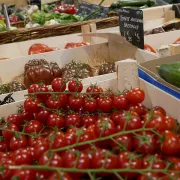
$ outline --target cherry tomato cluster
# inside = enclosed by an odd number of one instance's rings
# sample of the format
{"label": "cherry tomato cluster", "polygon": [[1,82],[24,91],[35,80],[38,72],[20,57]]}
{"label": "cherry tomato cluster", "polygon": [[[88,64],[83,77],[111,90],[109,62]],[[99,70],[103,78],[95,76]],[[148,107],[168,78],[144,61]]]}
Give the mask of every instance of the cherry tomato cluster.
{"label": "cherry tomato cluster", "polygon": [[75,5],[63,4],[65,5],[58,6],[52,11],[56,12],[70,14],[74,15],[72,14],[76,14],[77,10],[77,7],[76,9]]}
{"label": "cherry tomato cluster", "polygon": [[28,97],[25,101],[23,107],[19,113],[7,116],[6,122],[1,121],[0,162],[0,167],[4,170],[0,175],[0,179],[9,180],[16,178],[23,180],[33,180],[37,179],[44,180],[52,180],[61,179],[65,180],[80,179],[86,179],[109,178],[114,180],[119,179],[127,179],[148,180],[149,178],[167,180],[171,178],[180,179],[180,160],[179,156],[180,148],[180,135],[173,131],[178,127],[175,119],[166,115],[165,110],[161,107],[157,106],[151,109],[146,108],[142,103],[145,97],[144,91],[139,88],[135,88],[122,94],[116,94],[108,90],[106,91],[96,85],[91,85],[87,88],[85,93],[82,93],[83,87],[82,83],[77,80],[73,80],[66,84],[61,77],[53,80],[51,85],[52,89],[44,85],[35,84],[30,86],[28,90]]}

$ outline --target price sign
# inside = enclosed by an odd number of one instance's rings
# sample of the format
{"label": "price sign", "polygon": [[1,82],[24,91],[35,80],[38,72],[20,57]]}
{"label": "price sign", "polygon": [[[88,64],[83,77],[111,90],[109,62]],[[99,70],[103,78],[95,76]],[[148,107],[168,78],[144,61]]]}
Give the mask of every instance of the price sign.
{"label": "price sign", "polygon": [[94,12],[98,10],[99,8],[99,10],[94,16],[93,15],[91,19],[96,19],[103,18],[107,17],[108,11],[109,13],[109,9],[108,7],[104,7],[88,3],[84,2],[83,2],[79,8],[78,12],[75,14],[85,17]]}
{"label": "price sign", "polygon": [[119,22],[121,35],[125,37],[130,43],[139,48],[144,49],[144,35],[143,18],[143,11],[141,10],[137,10],[126,8],[123,8],[119,9]]}
{"label": "price sign", "polygon": [[41,11],[41,0],[30,0],[30,5],[37,5]]}

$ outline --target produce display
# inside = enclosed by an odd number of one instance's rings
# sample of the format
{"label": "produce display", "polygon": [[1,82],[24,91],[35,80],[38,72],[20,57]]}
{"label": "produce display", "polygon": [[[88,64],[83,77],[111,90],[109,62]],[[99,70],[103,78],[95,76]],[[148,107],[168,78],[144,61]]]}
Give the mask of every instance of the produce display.
{"label": "produce display", "polygon": [[25,180],[33,180],[37,179],[46,180],[56,180],[89,179],[93,180],[98,179],[110,179],[145,180],[151,179],[174,180],[180,178],[180,160],[179,156],[180,148],[180,136],[177,131],[178,129],[178,124],[174,118],[169,116],[163,108],[158,106],[149,109],[142,104],[145,97],[145,92],[139,88],[132,89],[123,93],[114,93],[109,90],[107,91],[96,85],[90,85],[82,94],[83,86],[80,81],[72,80],[67,85],[62,78],[55,78],[51,84],[51,88],[44,85],[33,84],[28,89],[28,95],[22,107],[19,107],[17,114],[10,114],[5,121],[1,120],[0,128],[2,133],[0,145],[0,159],[1,169],[0,178],[10,180],[16,179]]}
{"label": "produce display", "polygon": [[163,64],[159,67],[157,68],[158,70],[158,74],[165,80],[171,84],[179,88],[180,88],[180,61],[176,61],[178,62],[167,63],[169,64]]}

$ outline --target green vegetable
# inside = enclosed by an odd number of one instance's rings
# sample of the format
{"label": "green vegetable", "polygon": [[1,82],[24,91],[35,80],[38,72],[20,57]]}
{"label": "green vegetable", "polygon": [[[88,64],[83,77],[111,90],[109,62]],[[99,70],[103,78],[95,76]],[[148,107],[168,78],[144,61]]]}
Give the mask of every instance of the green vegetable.
{"label": "green vegetable", "polygon": [[6,25],[3,20],[0,20],[0,32],[8,31],[7,30]]}
{"label": "green vegetable", "polygon": [[21,21],[24,21],[25,19],[25,18],[22,14],[19,13],[15,15],[18,16]]}
{"label": "green vegetable", "polygon": [[31,15],[32,21],[35,23],[37,23],[41,25],[44,25],[46,21],[45,13],[43,12],[37,11],[39,12],[36,12],[32,14]]}
{"label": "green vegetable", "polygon": [[180,88],[180,61],[176,61],[178,62],[174,62],[167,64],[163,64],[159,67],[158,68],[158,74],[165,80],[171,84],[179,88]]}
{"label": "green vegetable", "polygon": [[155,0],[120,0],[120,1],[112,3],[112,4],[110,8],[113,9],[119,8],[127,6],[130,7],[135,7],[133,6],[137,7],[146,6],[150,7],[154,5],[155,5],[156,1],[155,3]]}

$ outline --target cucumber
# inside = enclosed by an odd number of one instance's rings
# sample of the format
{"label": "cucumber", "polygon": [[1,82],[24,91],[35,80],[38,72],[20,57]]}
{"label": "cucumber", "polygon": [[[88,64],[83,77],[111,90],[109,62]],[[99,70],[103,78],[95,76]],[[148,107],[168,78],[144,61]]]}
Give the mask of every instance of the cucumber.
{"label": "cucumber", "polygon": [[113,9],[124,7],[126,6],[131,7],[136,6],[134,7],[139,7],[147,5],[149,7],[153,6],[154,4],[155,6],[156,1],[152,0],[120,0],[120,1],[112,3],[110,8]]}
{"label": "cucumber", "polygon": [[180,88],[180,61],[176,61],[178,62],[174,62],[167,64],[163,64],[159,67],[156,69],[158,69],[158,73],[164,80],[173,85],[179,88]]}

